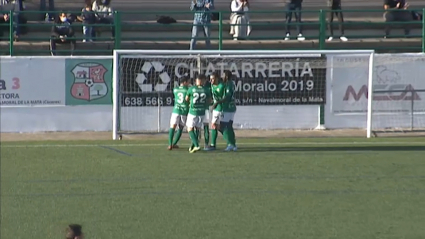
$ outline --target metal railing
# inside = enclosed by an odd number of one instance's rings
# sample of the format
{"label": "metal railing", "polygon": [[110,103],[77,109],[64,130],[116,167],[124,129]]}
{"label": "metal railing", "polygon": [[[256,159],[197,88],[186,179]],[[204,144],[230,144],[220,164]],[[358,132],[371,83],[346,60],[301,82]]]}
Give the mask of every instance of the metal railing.
{"label": "metal railing", "polygon": [[[188,11],[180,12],[176,11],[152,12],[143,12],[139,11],[129,12],[115,11],[114,16],[114,28],[115,38],[107,37],[95,37],[95,44],[78,44],[75,54],[85,55],[98,54],[111,54],[113,49],[121,49],[124,44],[133,44],[136,49],[137,44],[166,43],[172,44],[176,42],[189,45],[193,23],[193,12]],[[382,15],[384,10],[343,10],[346,20],[343,24],[347,37],[351,40],[368,40],[377,42],[384,37],[384,27],[388,24],[402,26],[408,26],[413,29],[408,41],[414,41],[415,45],[406,44],[402,46],[397,41],[384,46],[376,45],[367,48],[378,50],[407,51],[425,52],[425,20],[405,22],[384,22]],[[15,19],[11,17],[9,22],[0,26],[4,31],[7,27],[9,31],[8,36],[3,36],[0,42],[0,54],[7,55],[32,55],[49,54],[50,29],[55,24],[51,22],[29,22],[25,24],[19,23],[19,27],[28,29],[28,34],[23,34],[15,41],[14,31],[9,29],[13,29],[17,26]],[[253,45],[260,40],[264,43],[274,41],[283,40],[285,33],[285,27],[289,24],[294,29],[297,24],[294,18],[290,24],[285,23],[285,17],[286,11],[249,11],[251,21],[250,23],[254,33],[243,40]],[[308,11],[302,11],[303,19],[309,19],[298,24],[304,28],[304,37],[309,41],[314,42],[314,47],[308,49],[335,49],[341,45],[331,46],[326,40],[329,35],[327,29],[329,25],[327,21],[327,16],[330,10]],[[210,27],[212,33],[209,39],[214,42],[214,48],[220,50],[234,38],[228,34],[228,29],[231,25],[228,19],[231,12],[227,11],[217,11],[219,20],[211,22]],[[72,24],[76,34],[72,39],[78,42],[83,41],[82,30],[83,23],[76,22]],[[175,18],[178,23],[168,24],[160,24],[156,22],[157,15],[163,15]],[[374,21],[366,20],[352,20],[355,15],[361,12],[364,17],[366,11],[375,17]],[[37,11],[26,11],[21,13],[29,19],[36,15],[40,20],[45,12]],[[94,24],[93,27],[103,29],[112,27],[112,25]],[[255,15],[261,15],[261,20],[266,16],[274,19],[258,21]],[[393,34],[391,38],[406,38],[405,34]],[[415,9],[414,11],[419,12],[425,15],[425,9]],[[196,37],[198,41],[204,41],[205,37],[201,36]],[[144,21],[137,21],[138,16],[143,16]],[[339,26],[335,16],[333,24]],[[301,43],[297,50],[305,48]],[[66,53],[70,50],[59,50],[57,51]],[[77,15],[81,12],[67,12]],[[335,32],[339,33],[339,29],[335,26]],[[296,49],[292,46],[284,49]],[[376,17],[382,18],[377,22]],[[6,12],[12,16],[13,12]],[[393,28],[393,32],[398,31]]]}

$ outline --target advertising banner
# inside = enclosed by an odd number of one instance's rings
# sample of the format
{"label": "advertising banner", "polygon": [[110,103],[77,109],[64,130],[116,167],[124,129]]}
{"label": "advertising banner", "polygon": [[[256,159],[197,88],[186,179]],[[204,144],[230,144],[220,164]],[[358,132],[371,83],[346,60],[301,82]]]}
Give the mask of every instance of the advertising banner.
{"label": "advertising banner", "polygon": [[61,106],[65,105],[65,96],[64,91],[65,87],[65,83],[63,79],[64,67],[63,60],[60,60],[52,58],[36,59],[30,58],[12,58],[6,57],[0,59],[0,107],[20,107],[43,106]]}
{"label": "advertising banner", "polygon": [[[425,76],[425,54],[419,54],[409,53],[407,54],[375,54],[374,60],[373,77],[373,95],[372,108],[373,128],[400,128],[421,127],[425,121],[425,82],[422,77]],[[327,92],[327,97],[328,101],[325,108],[325,127],[330,129],[353,128],[366,128],[367,124],[368,100],[368,96],[369,55],[334,55],[328,57]]]}
{"label": "advertising banner", "polygon": [[207,76],[215,72],[220,74],[225,70],[229,70],[233,73],[235,86],[235,96],[236,104],[245,106],[256,105],[318,105],[326,103],[326,58],[318,57],[290,57],[268,58],[254,58],[238,57],[224,58],[218,57],[210,58],[202,56],[202,63],[200,67],[197,57],[176,59],[156,58],[125,58],[121,60],[120,79],[122,88],[121,99],[122,106],[156,106],[160,104],[166,106],[174,105],[172,91],[182,77],[190,77],[193,81],[199,71]]}
{"label": "advertising banner", "polygon": [[[425,74],[425,55],[411,54],[379,54],[375,55],[373,74],[373,104],[372,106],[374,113],[410,112],[413,104],[413,108],[414,112],[425,112],[425,80],[422,79]],[[368,84],[369,62],[369,56],[338,55],[330,58],[330,67],[332,70],[330,74],[329,85],[331,112],[337,114],[366,114],[368,107]]]}

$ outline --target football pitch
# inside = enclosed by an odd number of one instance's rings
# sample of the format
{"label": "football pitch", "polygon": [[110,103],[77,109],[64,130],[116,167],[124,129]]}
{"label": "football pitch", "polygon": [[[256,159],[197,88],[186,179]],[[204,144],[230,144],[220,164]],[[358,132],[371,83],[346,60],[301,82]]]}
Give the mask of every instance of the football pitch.
{"label": "football pitch", "polygon": [[156,238],[223,239],[237,238],[268,239],[272,238],[357,239],[396,238],[423,239],[425,234],[425,138],[357,138],[295,138],[281,139],[253,138],[239,139],[239,152],[224,152],[220,151],[188,153],[189,142],[185,139],[180,142],[181,149],[167,151],[167,139],[108,141],[55,141],[1,142],[1,238],[47,238],[64,238],[64,227],[72,222],[82,224],[86,239]]}

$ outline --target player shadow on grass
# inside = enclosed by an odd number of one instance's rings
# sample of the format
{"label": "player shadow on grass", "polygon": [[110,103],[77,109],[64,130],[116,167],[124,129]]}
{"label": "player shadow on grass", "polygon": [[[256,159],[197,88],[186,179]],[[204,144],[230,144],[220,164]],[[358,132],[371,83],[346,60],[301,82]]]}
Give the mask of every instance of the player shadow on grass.
{"label": "player shadow on grass", "polygon": [[425,151],[425,146],[395,146],[391,145],[385,146],[358,146],[355,145],[351,146],[344,146],[340,147],[334,146],[323,147],[313,146],[294,147],[278,146],[254,147],[246,147],[240,148],[239,152],[248,152],[246,153],[255,152],[327,152],[350,151],[354,152],[359,151],[401,151]]}

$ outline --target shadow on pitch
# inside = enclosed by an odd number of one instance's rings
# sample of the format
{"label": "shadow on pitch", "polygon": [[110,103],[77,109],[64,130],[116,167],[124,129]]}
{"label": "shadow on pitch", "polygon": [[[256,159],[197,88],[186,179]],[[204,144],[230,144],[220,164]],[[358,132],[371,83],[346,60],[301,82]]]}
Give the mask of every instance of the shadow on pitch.
{"label": "shadow on pitch", "polygon": [[349,152],[376,151],[374,152],[380,151],[384,152],[399,151],[425,151],[425,146],[358,146],[354,145],[352,146],[345,146],[341,147],[331,146],[315,147],[317,146],[301,147],[289,147],[275,146],[253,147],[246,147],[240,148],[239,152],[282,152],[344,152],[351,151]]}

